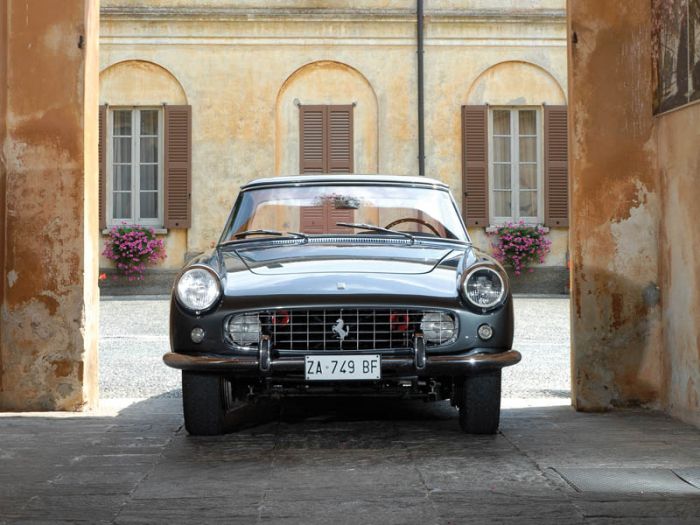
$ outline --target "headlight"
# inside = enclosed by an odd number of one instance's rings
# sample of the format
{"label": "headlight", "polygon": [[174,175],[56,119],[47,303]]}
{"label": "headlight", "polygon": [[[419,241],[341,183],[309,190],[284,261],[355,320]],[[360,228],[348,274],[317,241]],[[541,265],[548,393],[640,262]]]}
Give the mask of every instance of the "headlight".
{"label": "headlight", "polygon": [[183,306],[198,313],[212,307],[219,300],[221,293],[221,287],[218,278],[210,271],[204,268],[199,268],[195,267],[182,274],[178,281],[176,291],[178,299]]}
{"label": "headlight", "polygon": [[259,342],[261,331],[261,324],[257,314],[244,314],[231,317],[227,324],[227,332],[232,342],[240,346],[250,346]]}
{"label": "headlight", "polygon": [[446,313],[438,312],[428,312],[422,318],[420,328],[424,336],[427,341],[436,344],[441,344],[448,341],[454,337],[455,333],[455,323],[452,317]]}
{"label": "headlight", "polygon": [[464,293],[468,301],[477,307],[487,309],[497,306],[503,299],[506,293],[506,288],[504,280],[500,273],[493,269],[488,267],[479,267],[469,272],[463,284]]}

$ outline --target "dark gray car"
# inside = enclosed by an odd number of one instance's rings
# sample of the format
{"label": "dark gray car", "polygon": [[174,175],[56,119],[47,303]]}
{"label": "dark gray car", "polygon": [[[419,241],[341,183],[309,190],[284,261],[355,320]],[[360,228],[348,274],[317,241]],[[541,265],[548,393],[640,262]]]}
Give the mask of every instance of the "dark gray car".
{"label": "dark gray car", "polygon": [[260,179],[243,186],[216,248],[190,262],[175,282],[171,307],[171,351],[163,357],[167,365],[182,370],[185,424],[189,434],[208,435],[233,430],[227,423],[227,414],[241,403],[284,396],[393,396],[433,400],[450,399],[459,409],[460,426],[467,433],[496,433],[500,420],[501,368],[518,363],[521,355],[511,348],[513,337],[512,300],[505,271],[496,261],[473,247],[447,185],[428,178],[375,176],[318,176]]}

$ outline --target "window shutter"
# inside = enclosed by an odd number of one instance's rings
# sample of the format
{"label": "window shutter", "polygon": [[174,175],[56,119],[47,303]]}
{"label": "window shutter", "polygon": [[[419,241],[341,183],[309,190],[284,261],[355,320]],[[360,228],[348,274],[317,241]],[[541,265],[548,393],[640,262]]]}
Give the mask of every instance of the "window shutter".
{"label": "window shutter", "polygon": [[106,176],[106,165],[107,119],[107,106],[102,104],[99,108],[98,127],[98,201],[99,211],[98,213],[100,230],[104,230],[107,226],[106,216],[107,217],[106,193],[107,191]]}
{"label": "window shutter", "polygon": [[164,140],[165,146],[164,167],[165,181],[164,190],[165,194],[164,227],[169,228],[189,228],[191,224],[191,106],[172,106],[166,105],[164,113]]}
{"label": "window shutter", "polygon": [[483,105],[479,106],[462,106],[462,168],[464,197],[463,202],[463,215],[467,226],[477,226],[484,227],[488,226],[489,219],[488,166],[488,131],[487,124],[488,106]]}
{"label": "window shutter", "polygon": [[318,106],[310,105],[300,107],[300,173],[324,173],[326,170],[326,155],[325,155],[327,139],[325,131],[326,130],[327,106]]}
{"label": "window shutter", "polygon": [[545,157],[544,161],[545,185],[545,225],[552,227],[568,227],[569,200],[568,189],[568,141],[567,106],[544,106],[544,113]]}
{"label": "window shutter", "polygon": [[354,144],[353,137],[353,105],[344,105],[342,106],[330,106],[328,114],[328,127],[329,131],[328,148],[328,173],[353,173]]}

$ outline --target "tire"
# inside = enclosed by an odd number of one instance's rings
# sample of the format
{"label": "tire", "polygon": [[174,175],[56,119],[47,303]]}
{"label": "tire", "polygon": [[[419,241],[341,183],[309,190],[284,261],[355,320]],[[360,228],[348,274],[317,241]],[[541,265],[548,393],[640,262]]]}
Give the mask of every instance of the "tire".
{"label": "tire", "polygon": [[227,413],[232,403],[233,398],[232,389],[232,383],[229,379],[216,375],[182,371],[182,388],[185,428],[190,435],[199,436],[219,435],[225,433],[226,429],[225,422]]}
{"label": "tire", "polygon": [[496,434],[499,429],[501,397],[501,369],[482,372],[476,375],[465,377],[462,389],[457,389],[459,412],[459,421],[461,428],[465,433],[474,434]]}

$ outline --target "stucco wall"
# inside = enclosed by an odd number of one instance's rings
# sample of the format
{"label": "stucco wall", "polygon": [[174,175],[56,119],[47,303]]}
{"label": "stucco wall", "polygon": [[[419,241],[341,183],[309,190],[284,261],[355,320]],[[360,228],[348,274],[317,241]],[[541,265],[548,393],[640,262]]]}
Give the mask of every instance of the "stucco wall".
{"label": "stucco wall", "polygon": [[[177,79],[193,108],[193,162],[192,227],[188,230],[186,252],[204,251],[219,234],[240,185],[255,178],[298,171],[298,114],[293,99],[303,103],[357,101],[355,171],[412,175],[417,173],[415,2],[336,2],[288,1],[270,8],[270,2],[232,2],[223,0],[163,2],[151,0],[137,2],[139,9],[118,8],[126,3],[109,0],[104,3],[101,42],[101,69],[126,60],[141,60],[160,65]],[[461,201],[461,105],[467,104],[474,82],[496,64],[507,78],[518,79],[523,88],[536,86],[526,98],[540,103],[563,103],[566,86],[566,55],[563,1],[479,2],[431,2],[426,20],[425,84],[426,174],[448,182]],[[503,83],[478,90],[484,102],[495,103],[506,90]],[[565,243],[555,242],[556,249],[549,264],[565,265]],[[296,8],[326,7],[312,15],[299,11],[284,12],[283,7]],[[534,8],[537,16],[512,18],[514,4],[520,13]],[[254,16],[244,16],[245,9],[265,9]],[[529,69],[535,75],[523,77],[522,70]],[[221,10],[207,12],[207,5]],[[179,14],[169,8],[180,6]]]}
{"label": "stucco wall", "polygon": [[6,80],[3,84],[3,161],[6,180],[3,211],[4,225],[2,280],[4,284],[0,322],[0,353],[1,359],[0,410],[75,410],[93,405],[97,400],[97,328],[98,322],[97,255],[97,178],[98,6],[96,1],[60,3],[34,0],[22,1],[9,0],[1,5],[0,11],[7,19],[8,35],[1,43],[6,58]]}
{"label": "stucco wall", "polygon": [[700,105],[696,104],[656,118],[658,145],[658,162],[660,166],[662,222],[660,245],[660,267],[662,298],[663,341],[665,350],[666,388],[665,394],[667,406],[671,414],[700,426],[700,230],[697,226],[700,222],[700,151],[697,146],[700,142]]}
{"label": "stucco wall", "polygon": [[571,252],[573,267],[572,290],[572,357],[574,402],[578,409],[599,410],[615,405],[657,402],[663,387],[662,363],[661,312],[657,299],[660,196],[651,111],[652,106],[650,1],[644,0],[610,2],[606,0],[570,0],[568,6],[571,40],[569,70],[570,92]]}

